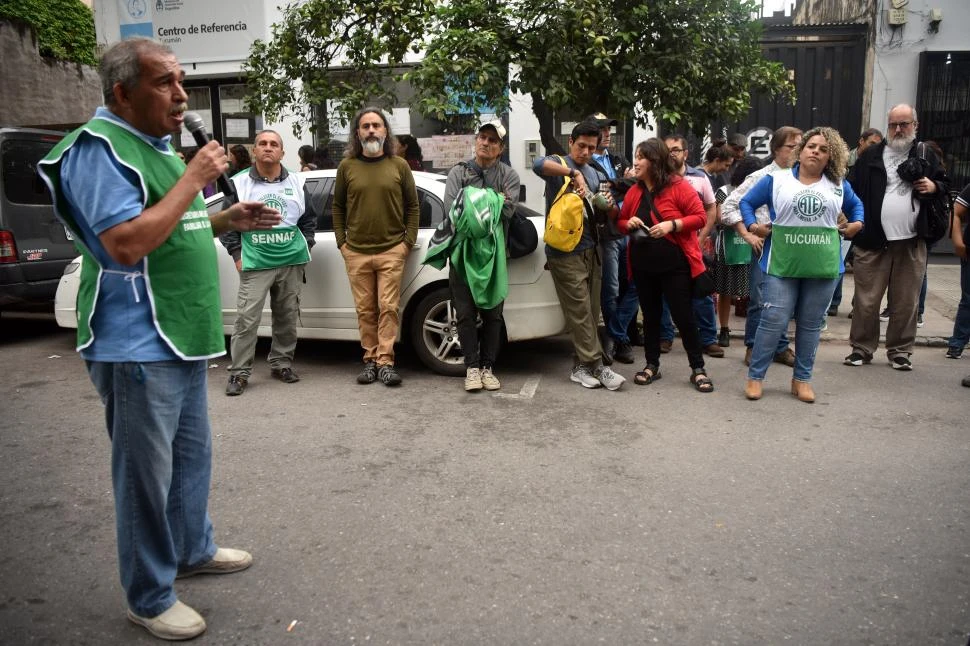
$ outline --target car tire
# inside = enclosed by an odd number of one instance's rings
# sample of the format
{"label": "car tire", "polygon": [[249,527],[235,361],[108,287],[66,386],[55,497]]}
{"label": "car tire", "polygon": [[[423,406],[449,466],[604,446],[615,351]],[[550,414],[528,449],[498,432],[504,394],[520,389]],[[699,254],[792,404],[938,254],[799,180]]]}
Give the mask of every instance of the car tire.
{"label": "car tire", "polygon": [[440,286],[423,297],[414,310],[409,322],[411,345],[421,362],[437,373],[448,376],[463,376],[465,372],[464,359],[457,333],[457,317],[450,300],[450,288]]}

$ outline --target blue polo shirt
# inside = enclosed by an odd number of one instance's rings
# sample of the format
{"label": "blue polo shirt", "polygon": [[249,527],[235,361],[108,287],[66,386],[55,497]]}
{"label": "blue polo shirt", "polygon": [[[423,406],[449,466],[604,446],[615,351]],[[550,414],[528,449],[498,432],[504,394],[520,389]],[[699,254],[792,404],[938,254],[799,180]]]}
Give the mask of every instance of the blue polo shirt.
{"label": "blue polo shirt", "polygon": [[[160,337],[154,325],[152,305],[146,289],[145,277],[140,274],[143,265],[126,266],[114,261],[106,251],[98,236],[110,228],[139,216],[145,208],[137,174],[120,164],[111,154],[108,143],[97,137],[82,135],[64,155],[61,167],[61,183],[72,215],[81,230],[82,240],[104,269],[91,325],[95,340],[80,353],[85,360],[104,362],[149,362],[180,359]],[[155,138],[140,132],[106,108],[97,108],[96,116],[118,123],[164,154],[173,154],[169,144],[171,137]]]}

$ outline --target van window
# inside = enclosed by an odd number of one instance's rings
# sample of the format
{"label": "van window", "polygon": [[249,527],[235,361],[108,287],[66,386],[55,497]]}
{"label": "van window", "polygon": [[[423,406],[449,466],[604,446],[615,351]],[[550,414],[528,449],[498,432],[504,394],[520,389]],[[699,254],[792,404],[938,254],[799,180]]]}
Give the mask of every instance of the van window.
{"label": "van window", "polygon": [[53,147],[53,142],[13,139],[4,140],[0,152],[0,159],[2,159],[2,175],[3,193],[7,201],[12,203],[32,205],[50,205],[52,201],[49,191],[37,172],[37,164]]}

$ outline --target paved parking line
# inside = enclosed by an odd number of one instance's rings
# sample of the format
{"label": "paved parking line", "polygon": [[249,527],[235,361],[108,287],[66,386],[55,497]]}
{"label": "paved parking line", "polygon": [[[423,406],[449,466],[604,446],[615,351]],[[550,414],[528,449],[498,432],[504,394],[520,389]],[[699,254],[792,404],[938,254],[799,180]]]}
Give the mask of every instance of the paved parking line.
{"label": "paved parking line", "polygon": [[518,399],[530,400],[534,398],[535,393],[538,387],[541,377],[537,375],[527,379],[518,394],[494,393],[494,396],[501,398]]}

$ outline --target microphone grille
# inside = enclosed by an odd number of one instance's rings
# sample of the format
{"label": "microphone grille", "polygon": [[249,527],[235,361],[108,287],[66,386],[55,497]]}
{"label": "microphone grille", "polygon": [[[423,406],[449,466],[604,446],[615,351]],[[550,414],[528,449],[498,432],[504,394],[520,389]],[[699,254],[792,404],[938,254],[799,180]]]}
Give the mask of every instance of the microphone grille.
{"label": "microphone grille", "polygon": [[192,112],[185,112],[183,116],[183,123],[189,132],[194,132],[205,129],[205,125],[203,119],[198,113]]}

